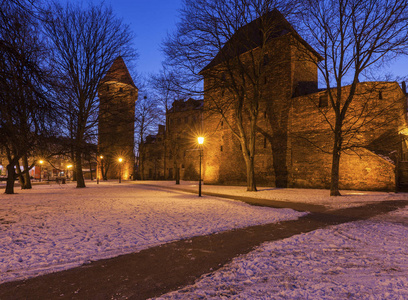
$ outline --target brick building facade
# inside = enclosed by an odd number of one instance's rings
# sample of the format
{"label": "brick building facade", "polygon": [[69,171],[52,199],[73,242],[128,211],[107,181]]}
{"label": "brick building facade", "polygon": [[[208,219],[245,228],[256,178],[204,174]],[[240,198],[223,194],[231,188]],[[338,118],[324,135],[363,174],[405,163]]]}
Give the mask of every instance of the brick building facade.
{"label": "brick building facade", "polygon": [[[223,115],[214,112],[213,102],[218,101],[218,105],[233,106],[235,94],[231,93],[227,83],[238,78],[230,68],[234,62],[239,69],[244,63],[250,71],[253,65],[260,76],[256,77],[260,95],[257,120],[258,132],[256,138],[255,174],[257,183],[272,186],[320,188],[329,188],[332,156],[330,152],[333,144],[333,134],[327,121],[333,122],[334,116],[329,107],[327,92],[318,90],[317,66],[315,62],[322,59],[294,30],[278,11],[272,11],[267,18],[272,18],[271,24],[275,21],[275,31],[266,42],[257,36],[261,30],[256,27],[260,23],[256,20],[240,29],[231,39],[214,59],[201,73],[204,79],[204,126],[207,138],[204,154],[204,181],[208,184],[246,184],[246,167],[239,141],[234,135],[234,109],[223,111]],[[356,95],[345,121],[345,145],[348,149],[342,155],[340,169],[340,189],[394,190],[398,182],[398,174],[400,170],[396,167],[406,151],[401,133],[407,129],[406,106],[407,96],[396,82],[366,82],[358,84]],[[238,36],[254,36],[252,44],[241,41]],[[342,88],[343,95],[348,95],[349,85]],[[240,45],[234,49],[231,45],[238,40]],[[239,56],[239,61],[234,57],[234,53]],[[249,95],[255,91],[246,91]]]}
{"label": "brick building facade", "polygon": [[[182,180],[197,180],[198,157],[196,137],[201,134],[205,135],[203,174],[205,184],[236,184],[245,185],[247,177],[241,144],[233,131],[238,129],[234,117],[237,95],[232,92],[233,85],[229,85],[229,81],[242,80],[236,73],[243,65],[252,72],[255,67],[257,75],[251,78],[256,84],[246,86],[246,95],[259,94],[256,137],[255,174],[257,184],[269,186],[311,188],[329,188],[332,159],[333,133],[330,127],[335,117],[330,105],[328,93],[335,90],[318,90],[318,72],[316,63],[323,58],[303,40],[276,9],[265,16],[262,21],[256,20],[237,31],[210,63],[201,71],[204,81],[204,101],[175,101],[166,118],[167,128],[160,126],[158,135],[148,137],[143,144],[148,154],[145,160],[144,179],[174,179],[178,169]],[[340,170],[340,189],[385,190],[393,191],[402,183],[408,183],[408,152],[405,137],[408,133],[407,114],[407,96],[404,88],[393,82],[362,82],[357,84],[357,89],[344,124],[344,151],[341,157]],[[258,34],[263,31],[269,31],[268,40],[263,40]],[[249,127],[249,113],[244,109],[243,117],[248,121],[243,126]],[[351,86],[341,87],[342,95],[348,95]],[[269,25],[267,29],[258,27],[262,22]],[[254,39],[246,41],[249,36]]]}

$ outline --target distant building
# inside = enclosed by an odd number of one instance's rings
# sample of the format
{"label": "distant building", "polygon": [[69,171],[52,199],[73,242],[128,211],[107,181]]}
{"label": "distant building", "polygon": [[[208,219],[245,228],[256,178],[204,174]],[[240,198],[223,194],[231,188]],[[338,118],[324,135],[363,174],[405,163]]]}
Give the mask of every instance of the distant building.
{"label": "distant building", "polygon": [[165,140],[166,134],[164,125],[159,125],[157,134],[147,136],[144,141],[139,147],[139,174],[140,179],[152,179],[154,180],[165,179],[165,172],[166,164],[165,159],[166,147]]}
{"label": "distant building", "polygon": [[[98,93],[100,99],[99,120],[98,148],[99,158],[102,174],[107,178],[116,178],[129,179],[133,173],[135,160],[134,153],[134,134],[135,112],[135,105],[138,95],[138,90],[133,81],[122,57],[118,57],[114,62],[101,82]],[[118,161],[122,158],[122,162]]]}
{"label": "distant building", "polygon": [[199,176],[199,155],[197,141],[197,137],[202,134],[203,130],[202,126],[203,122],[202,118],[203,114],[203,100],[187,99],[189,100],[178,100],[174,101],[166,116],[167,129],[164,125],[159,125],[158,135],[149,135],[139,147],[141,150],[139,162],[139,170],[143,179],[174,179],[178,176],[184,180],[197,180]]}

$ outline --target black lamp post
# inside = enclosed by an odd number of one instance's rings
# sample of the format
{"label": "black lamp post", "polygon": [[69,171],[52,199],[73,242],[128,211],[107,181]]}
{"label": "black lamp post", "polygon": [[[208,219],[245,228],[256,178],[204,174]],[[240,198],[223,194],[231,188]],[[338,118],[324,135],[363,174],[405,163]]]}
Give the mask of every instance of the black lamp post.
{"label": "black lamp post", "polygon": [[204,137],[198,137],[199,151],[199,195],[197,196],[201,197],[201,184],[202,180],[201,173],[201,162],[203,154],[202,147],[202,146],[204,142]]}
{"label": "black lamp post", "polygon": [[41,182],[42,176],[42,171],[43,173],[42,166],[44,162],[45,161],[41,160],[39,161],[40,165],[40,175],[39,182]]}
{"label": "black lamp post", "polygon": [[121,158],[118,159],[119,163],[120,170],[119,177],[119,183],[121,183],[122,168],[122,163],[123,159]]}
{"label": "black lamp post", "polygon": [[[97,184],[99,184],[100,179],[100,175],[102,175],[103,177],[102,170],[102,161],[103,157],[101,154],[98,158],[97,156]],[[100,159],[100,164],[99,161],[99,157]]]}

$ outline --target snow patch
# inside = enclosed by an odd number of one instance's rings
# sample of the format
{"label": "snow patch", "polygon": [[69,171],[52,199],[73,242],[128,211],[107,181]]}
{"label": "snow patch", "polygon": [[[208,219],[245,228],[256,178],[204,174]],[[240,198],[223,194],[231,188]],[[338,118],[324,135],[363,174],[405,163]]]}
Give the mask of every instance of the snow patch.
{"label": "snow patch", "polygon": [[14,195],[0,194],[0,283],[67,269],[92,261],[138,251],[172,241],[231,229],[295,219],[305,214],[288,209],[275,209],[248,205],[241,202],[211,197],[201,197],[177,191],[167,191],[130,183],[111,183],[101,182],[101,184],[89,183],[87,189],[76,189],[73,184],[62,185],[36,186],[31,190],[20,190]]}

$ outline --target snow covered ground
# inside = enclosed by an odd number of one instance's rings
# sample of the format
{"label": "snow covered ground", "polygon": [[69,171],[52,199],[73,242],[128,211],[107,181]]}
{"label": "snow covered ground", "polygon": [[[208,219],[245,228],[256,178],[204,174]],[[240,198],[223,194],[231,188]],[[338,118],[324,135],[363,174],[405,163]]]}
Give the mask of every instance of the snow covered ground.
{"label": "snow covered ground", "polygon": [[248,254],[235,258],[232,262],[213,273],[204,275],[193,285],[162,296],[157,299],[402,299],[408,299],[408,208],[367,220],[349,223],[318,230],[275,242],[267,242]]}
{"label": "snow covered ground", "polygon": [[0,283],[29,277],[74,267],[90,261],[137,251],[174,240],[254,225],[277,222],[296,218],[304,214],[288,209],[279,209],[251,206],[241,202],[211,197],[202,197],[177,191],[166,191],[132,182],[119,184],[115,182],[102,182],[98,185],[88,182],[86,189],[76,189],[74,184],[34,186],[32,190],[15,189],[16,195],[0,194]]}
{"label": "snow covered ground", "polygon": [[[0,283],[74,267],[91,260],[111,257],[136,251],[174,240],[236,228],[297,218],[303,214],[287,209],[275,209],[251,206],[240,202],[212,197],[201,197],[177,191],[168,191],[136,182],[127,182],[120,185],[115,182],[103,182],[99,185],[90,182],[87,189],[76,189],[73,184],[64,185],[36,186],[30,192],[16,189],[17,195],[0,194]],[[349,223],[318,230],[279,241],[265,243],[250,253],[236,258],[219,270],[202,276],[195,284],[162,296],[158,299],[408,299],[408,207],[395,212],[368,220]],[[268,199],[316,204],[332,209],[363,205],[373,201],[408,199],[407,194],[373,192],[343,191],[347,196],[338,198],[328,197],[328,190],[311,190],[262,188],[256,193],[247,193],[243,187],[225,187],[204,185],[202,191],[207,191]],[[151,184],[197,190],[197,183],[185,182],[176,187],[173,182],[143,182]]]}
{"label": "snow covered ground", "polygon": [[[331,197],[329,190],[321,189],[306,189],[259,187],[257,192],[247,192],[246,187],[238,186],[231,186],[203,185],[202,189],[203,193],[208,192],[232,195],[237,196],[242,196],[273,200],[305,203],[309,204],[322,205],[329,209],[336,209],[360,206],[372,202],[391,200],[404,200],[408,199],[408,193],[383,192],[369,191],[341,190],[342,197]],[[198,188],[197,182],[187,181],[181,181],[181,185],[175,185],[173,181],[144,181],[145,184],[150,184],[160,186],[165,186],[175,188],[185,189],[197,192]]]}

